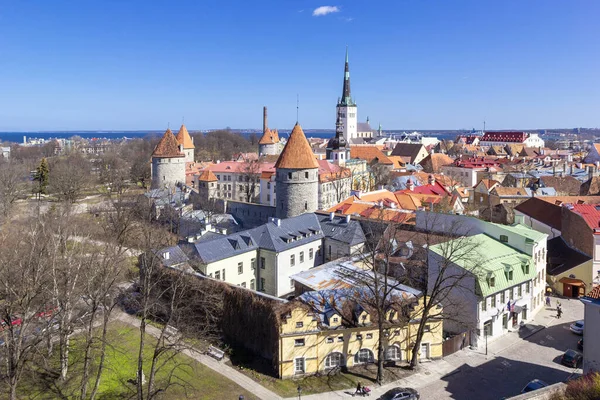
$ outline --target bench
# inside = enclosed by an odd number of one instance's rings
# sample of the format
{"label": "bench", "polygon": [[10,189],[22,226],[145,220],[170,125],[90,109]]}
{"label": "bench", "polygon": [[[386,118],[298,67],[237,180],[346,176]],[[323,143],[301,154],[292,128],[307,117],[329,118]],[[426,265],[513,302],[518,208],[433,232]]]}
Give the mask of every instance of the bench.
{"label": "bench", "polygon": [[211,356],[220,361],[221,360],[224,358],[225,352],[211,345],[208,349],[207,352],[207,354]]}
{"label": "bench", "polygon": [[179,334],[178,329],[170,325],[167,325],[165,329],[165,335],[167,338],[176,336]]}

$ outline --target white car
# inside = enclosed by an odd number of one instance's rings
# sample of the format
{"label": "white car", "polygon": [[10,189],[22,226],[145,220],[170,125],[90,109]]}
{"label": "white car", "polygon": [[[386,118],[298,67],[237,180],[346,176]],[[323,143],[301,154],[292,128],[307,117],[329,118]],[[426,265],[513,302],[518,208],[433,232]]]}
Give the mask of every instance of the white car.
{"label": "white car", "polygon": [[570,330],[574,333],[579,335],[583,335],[584,327],[584,322],[582,319],[581,321],[577,321],[574,323],[570,325]]}

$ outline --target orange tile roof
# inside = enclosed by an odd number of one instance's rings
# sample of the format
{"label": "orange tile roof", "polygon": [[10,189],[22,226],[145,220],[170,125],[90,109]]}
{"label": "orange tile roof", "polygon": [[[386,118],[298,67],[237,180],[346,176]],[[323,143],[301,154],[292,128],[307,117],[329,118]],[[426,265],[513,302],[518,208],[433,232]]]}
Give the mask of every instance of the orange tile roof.
{"label": "orange tile roof", "polygon": [[586,297],[594,299],[600,299],[600,286],[595,286],[586,296]]}
{"label": "orange tile roof", "polygon": [[218,180],[216,176],[209,168],[205,169],[199,177],[198,180],[201,181],[211,182],[216,181]]}
{"label": "orange tile roof", "polygon": [[280,141],[277,130],[270,130],[268,127],[259,141],[259,144],[275,144],[280,142]]}
{"label": "orange tile roof", "polygon": [[395,169],[397,169],[405,167],[405,163],[401,156],[387,156],[390,161],[392,161],[394,170]]}
{"label": "orange tile roof", "polygon": [[189,134],[187,129],[184,124],[182,124],[178,133],[176,137],[179,144],[183,144],[183,148],[186,149],[194,149],[195,147]]}
{"label": "orange tile roof", "polygon": [[476,186],[480,185],[479,184],[479,183],[483,183],[485,187],[489,190],[494,186],[499,184],[501,183],[497,181],[492,179],[484,179],[486,178],[482,179],[481,178],[480,182],[475,185]]}
{"label": "orange tile roof", "polygon": [[377,158],[379,164],[392,165],[395,163],[379,149],[378,146],[372,145],[356,145],[350,147],[350,158],[356,158],[366,160],[368,163]]}
{"label": "orange tile roof", "polygon": [[296,123],[285,146],[276,163],[274,168],[299,169],[309,169],[318,168],[319,165],[300,125]]}
{"label": "orange tile roof", "polygon": [[176,138],[170,129],[167,130],[161,139],[156,146],[152,154],[152,157],[163,158],[181,157],[185,157],[185,155],[179,151],[179,144]]}

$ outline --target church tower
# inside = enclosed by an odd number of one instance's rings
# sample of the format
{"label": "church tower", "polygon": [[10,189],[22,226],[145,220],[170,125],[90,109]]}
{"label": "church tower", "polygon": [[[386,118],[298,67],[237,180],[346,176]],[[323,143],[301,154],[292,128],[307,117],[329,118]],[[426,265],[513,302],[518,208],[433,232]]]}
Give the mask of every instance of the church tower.
{"label": "church tower", "polygon": [[300,125],[296,123],[284,148],[275,165],[276,173],[276,218],[288,218],[316,211],[318,207],[318,163]]}
{"label": "church tower", "polygon": [[357,138],[357,106],[351,97],[350,80],[348,54],[348,50],[346,47],[345,65],[342,97],[338,101],[336,109],[338,118],[340,118],[343,126],[343,135],[347,143],[352,143],[352,139]]}
{"label": "church tower", "polygon": [[341,166],[344,165],[349,156],[349,149],[347,145],[346,139],[344,138],[343,131],[344,127],[341,121],[341,117],[338,115],[336,123],[336,136],[330,139],[327,145],[326,152],[326,156],[327,160],[331,160]]}
{"label": "church tower", "polygon": [[185,162],[184,145],[179,143],[169,128],[165,133],[155,148],[152,155],[152,170],[151,168],[152,179],[151,188],[155,189],[172,188],[180,184],[185,184]]}
{"label": "church tower", "polygon": [[187,129],[184,124],[182,124],[178,133],[176,137],[179,144],[183,146],[185,157],[185,162],[194,162],[194,152],[195,148],[193,140],[189,134]]}

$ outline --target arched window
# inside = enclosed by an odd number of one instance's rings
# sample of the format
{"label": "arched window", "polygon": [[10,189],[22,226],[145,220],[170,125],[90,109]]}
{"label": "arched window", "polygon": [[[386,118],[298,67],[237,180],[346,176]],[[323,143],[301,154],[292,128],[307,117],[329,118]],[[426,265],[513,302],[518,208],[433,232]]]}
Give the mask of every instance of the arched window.
{"label": "arched window", "polygon": [[386,353],[386,360],[402,360],[400,348],[396,345],[392,345],[387,348]]}
{"label": "arched window", "polygon": [[332,368],[339,367],[344,365],[344,356],[339,352],[333,352],[335,353],[331,353],[326,357],[325,364],[325,368],[327,369]]}
{"label": "arched window", "polygon": [[371,350],[362,348],[364,349],[359,350],[355,355],[354,363],[357,364],[361,364],[370,363],[374,362],[374,358],[373,353]]}

